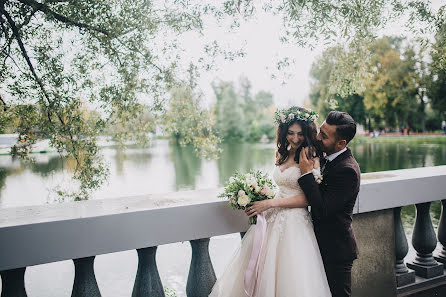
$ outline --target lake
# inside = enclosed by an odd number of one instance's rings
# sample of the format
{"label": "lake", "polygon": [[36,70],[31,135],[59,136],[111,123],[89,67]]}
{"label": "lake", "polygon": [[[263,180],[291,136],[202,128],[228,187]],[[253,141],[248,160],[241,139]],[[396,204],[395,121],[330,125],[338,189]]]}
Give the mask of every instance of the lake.
{"label": "lake", "polygon": [[[274,165],[274,144],[260,144],[242,143],[221,145],[223,152],[219,160],[208,160],[197,158],[192,147],[180,147],[165,140],[156,140],[147,148],[130,147],[124,152],[112,146],[103,147],[102,151],[106,160],[110,167],[110,179],[101,189],[94,193],[92,199],[103,199],[126,196],[162,193],[177,191],[221,187],[235,171],[245,172],[252,168],[272,172]],[[55,198],[54,191],[59,185],[66,185],[70,183],[70,175],[74,164],[55,153],[32,155],[33,162],[28,162],[6,155],[0,155],[0,208],[35,205],[49,203],[61,203]],[[362,138],[350,145],[363,173],[390,170],[441,165],[446,165],[446,145],[444,141],[413,141],[379,142]],[[130,296],[137,267],[137,259],[136,250],[97,256],[95,263],[96,276],[103,296]],[[25,277],[28,296],[70,296],[74,277],[74,267],[70,260],[27,268]],[[191,254],[189,242],[159,246],[157,257],[158,267],[164,286],[176,291],[178,296],[185,296],[185,287]],[[210,251],[216,274],[220,275],[241,239],[237,233],[211,239]],[[414,206],[404,207],[402,215],[407,234],[410,235],[415,216]],[[441,209],[440,202],[434,202],[431,209],[434,223],[437,226]]]}

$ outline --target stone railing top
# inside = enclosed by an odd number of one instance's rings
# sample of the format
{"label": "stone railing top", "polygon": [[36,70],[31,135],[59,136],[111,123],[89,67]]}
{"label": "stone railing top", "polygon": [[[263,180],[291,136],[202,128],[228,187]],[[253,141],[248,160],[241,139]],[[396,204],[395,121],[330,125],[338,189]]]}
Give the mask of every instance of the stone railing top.
{"label": "stone railing top", "polygon": [[434,166],[432,167],[426,167],[407,169],[394,170],[378,172],[365,173],[361,174],[361,184],[379,183],[386,182],[411,179],[431,177],[440,176],[446,176],[446,166]]}
{"label": "stone railing top", "polygon": [[[222,188],[176,192],[163,194],[157,194],[84,201],[55,204],[39,205],[9,208],[0,208],[0,228],[56,221],[77,219],[143,211],[154,209],[218,202],[217,195],[222,192]],[[419,168],[367,173],[361,174],[361,189],[359,197],[356,212],[364,212],[406,205],[427,201],[432,201],[446,199],[446,192],[444,197],[435,196],[432,200],[427,199],[426,194],[430,193],[435,194],[436,185],[440,187],[446,183],[446,166],[435,166]],[[409,191],[399,183],[395,184],[397,188],[395,192],[389,190],[389,185],[400,181],[409,182],[408,186],[417,188],[424,194],[416,196],[415,192]],[[439,181],[438,184],[433,183],[434,190],[430,186],[425,188],[414,181],[429,180]],[[373,204],[373,210],[362,207],[358,208],[358,204]],[[393,202],[390,207],[383,200]]]}
{"label": "stone railing top", "polygon": [[146,211],[156,209],[182,206],[216,202],[220,200],[216,197],[223,189],[203,189],[205,190],[182,191],[163,194],[154,194],[126,197],[103,199],[73,202],[67,202],[56,204],[50,204],[8,208],[0,208],[0,228],[14,226],[34,224],[48,222],[96,217],[117,214]]}
{"label": "stone railing top", "polygon": [[[179,192],[162,195],[150,195],[47,205],[0,209],[0,270],[9,269],[121,251],[246,231],[248,227],[246,217],[243,212],[231,210],[224,201],[219,201],[216,197],[221,189],[202,190]],[[360,213],[431,201],[446,199],[445,187],[446,179],[446,166],[400,170],[363,174],[360,192],[354,212]]]}
{"label": "stone railing top", "polygon": [[356,212],[361,213],[379,210],[420,203],[446,199],[445,185],[446,181],[446,166],[437,166],[433,167],[428,167],[379,172],[361,174],[361,188],[356,206]]}

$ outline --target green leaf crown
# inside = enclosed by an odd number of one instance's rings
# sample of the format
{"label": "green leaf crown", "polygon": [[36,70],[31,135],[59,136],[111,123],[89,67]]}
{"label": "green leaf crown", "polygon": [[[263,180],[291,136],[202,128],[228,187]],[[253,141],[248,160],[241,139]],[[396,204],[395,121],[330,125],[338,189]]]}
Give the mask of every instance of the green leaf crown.
{"label": "green leaf crown", "polygon": [[303,108],[294,106],[287,109],[277,110],[274,116],[274,120],[278,125],[287,123],[288,124],[296,120],[313,122],[320,116],[317,112],[311,110],[307,110]]}

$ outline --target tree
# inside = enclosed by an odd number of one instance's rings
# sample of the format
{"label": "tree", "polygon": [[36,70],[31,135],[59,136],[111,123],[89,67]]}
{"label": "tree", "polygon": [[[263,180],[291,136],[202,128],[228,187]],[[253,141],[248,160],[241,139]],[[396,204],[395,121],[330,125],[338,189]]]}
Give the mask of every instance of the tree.
{"label": "tree", "polygon": [[[252,0],[231,0],[225,2],[226,13],[234,15],[241,14],[246,18],[256,16],[257,11],[262,10],[276,14],[281,16],[283,20],[284,34],[280,37],[283,42],[293,43],[305,47],[313,47],[318,44],[342,44],[349,54],[340,59],[331,82],[332,90],[343,97],[350,94],[362,92],[362,80],[370,75],[368,65],[372,56],[369,46],[377,37],[376,33],[382,29],[391,21],[404,19],[407,30],[419,37],[422,43],[426,42],[426,35],[437,32],[446,22],[446,6],[442,5],[439,9],[435,10],[429,1],[417,0],[408,0],[356,1],[357,0],[335,1],[303,0],[274,1],[272,0],[260,3]],[[446,68],[446,47],[443,46],[441,52],[442,58],[441,67]]]}
{"label": "tree", "polygon": [[375,54],[372,60],[373,77],[366,83],[366,88],[364,94],[364,103],[367,110],[372,110],[373,113],[384,119],[387,126],[392,127],[398,126],[406,124],[411,111],[417,109],[416,96],[417,87],[413,79],[414,71],[412,63],[413,60],[402,60],[399,51],[401,40],[390,39],[385,37],[375,42],[372,46],[372,50]]}
{"label": "tree", "polygon": [[346,54],[341,46],[335,46],[324,51],[321,56],[312,66],[310,73],[311,77],[314,79],[310,93],[310,102],[319,113],[324,116],[328,114],[328,112],[334,109],[345,111],[349,113],[357,122],[366,125],[366,114],[363,100],[363,96],[356,93],[350,95],[348,94],[342,96],[335,91],[332,87],[332,80],[335,75],[335,70],[338,66],[339,59],[342,59]]}
{"label": "tree", "polygon": [[435,42],[432,47],[431,53],[432,61],[429,66],[430,74],[427,90],[427,95],[431,101],[432,107],[442,115],[444,120],[446,117],[446,67],[443,66],[446,64],[446,24],[438,32],[435,37]]}
{"label": "tree", "polygon": [[[107,168],[101,158],[96,142],[97,136],[104,132],[109,120],[121,119],[121,125],[132,125],[131,118],[144,117],[146,110],[140,106],[145,102],[154,114],[165,111],[168,91],[179,85],[176,70],[181,59],[176,38],[185,31],[196,30],[201,31],[203,26],[203,16],[211,14],[220,24],[226,16],[233,20],[231,28],[236,28],[240,23],[240,18],[253,17],[258,9],[283,15],[285,33],[281,41],[294,42],[302,46],[311,46],[320,41],[332,42],[342,35],[351,45],[352,53],[339,69],[332,88],[353,93],[358,89],[357,77],[361,77],[368,56],[363,54],[363,40],[367,42],[374,37],[374,33],[390,19],[406,14],[412,15],[408,22],[413,31],[422,21],[421,29],[438,28],[444,21],[444,11],[434,12],[425,1],[332,1],[324,2],[313,0],[268,1],[261,4],[251,0],[227,0],[217,5],[200,3],[192,4],[188,1],[168,0],[156,3],[146,0],[125,1],[121,0],[0,0],[0,103],[5,106],[24,105],[36,105],[42,116],[39,120],[39,127],[44,134],[50,136],[51,144],[76,160],[75,178],[80,182],[78,193],[73,193],[74,199],[85,199],[91,191],[102,185]],[[80,110],[85,101],[102,116],[94,123],[87,123]],[[115,138],[120,140],[129,137],[140,137],[150,130],[140,131],[135,135],[124,132],[128,129],[123,127]],[[220,52],[216,46],[207,46],[204,50],[213,57]],[[358,71],[343,71],[342,67]],[[230,59],[235,56],[224,52]]]}
{"label": "tree", "polygon": [[200,95],[196,94],[190,86],[180,86],[171,90],[171,97],[169,100],[169,106],[164,118],[166,132],[172,135],[176,142],[183,146],[190,143],[194,145],[195,149],[200,156],[208,157],[217,156],[220,151],[217,145],[220,141],[212,131],[213,123],[210,115],[210,111],[201,107],[201,99]]}
{"label": "tree", "polygon": [[[6,108],[16,105],[31,104],[36,106],[43,116],[39,118],[39,128],[45,135],[49,135],[53,146],[76,160],[74,177],[79,183],[79,190],[71,193],[74,199],[86,199],[91,191],[98,188],[107,177],[107,167],[103,162],[96,143],[97,136],[104,132],[109,120],[120,123],[122,129],[115,130],[115,138],[121,140],[145,135],[152,127],[148,125],[137,133],[127,133],[135,122],[130,119],[143,118],[146,111],[142,106],[142,102],[147,102],[154,113],[164,109],[165,90],[176,84],[176,67],[179,58],[175,36],[190,30],[201,30],[202,25],[200,5],[167,1],[162,6],[145,0],[128,1],[118,0],[97,1],[8,0],[0,0],[0,82],[1,102]],[[82,115],[82,102],[89,102],[92,108],[100,110],[101,117],[90,123]],[[21,125],[21,134],[29,136],[34,128],[29,125]],[[20,117],[27,118],[30,113],[23,113]]]}
{"label": "tree", "polygon": [[425,50],[426,49],[422,48],[417,51],[412,44],[409,44],[404,52],[404,60],[408,67],[408,74],[412,76],[413,83],[415,88],[414,91],[419,102],[418,107],[418,114],[414,114],[415,119],[414,123],[420,123],[420,130],[424,133],[426,130],[426,109],[428,102],[427,103],[426,91],[428,87],[430,79],[429,71],[425,56]]}
{"label": "tree", "polygon": [[[340,95],[332,86],[332,78],[336,73],[342,60],[348,59],[349,53],[341,46],[332,47],[325,51],[320,58],[316,61],[311,70],[311,76],[315,79],[310,96],[311,103],[324,115],[331,109],[344,110],[351,114],[359,123],[368,124],[368,129],[389,127],[393,128],[398,125],[404,125],[410,122],[412,127],[423,127],[423,120],[426,101],[424,94],[427,78],[426,65],[422,57],[422,51],[416,53],[411,43],[403,48],[404,38],[385,37],[375,41],[369,45],[369,50],[372,54],[368,67],[369,76],[364,77],[361,82],[363,86],[360,92],[352,94]],[[355,72],[353,68],[348,71]]]}
{"label": "tree", "polygon": [[244,114],[243,106],[241,101],[235,90],[233,83],[221,81],[212,85],[217,102],[214,108],[216,117],[216,134],[226,141],[240,141],[244,139],[247,132],[246,123],[246,118]]}

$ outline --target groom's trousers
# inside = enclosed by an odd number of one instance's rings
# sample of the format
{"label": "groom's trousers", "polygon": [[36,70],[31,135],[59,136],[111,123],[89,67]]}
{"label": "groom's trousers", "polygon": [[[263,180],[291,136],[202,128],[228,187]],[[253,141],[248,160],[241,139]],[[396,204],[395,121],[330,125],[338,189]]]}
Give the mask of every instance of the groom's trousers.
{"label": "groom's trousers", "polygon": [[332,297],[351,297],[351,273],[353,261],[348,261],[346,262],[324,262],[325,269]]}

